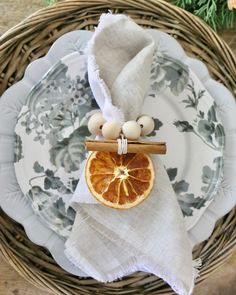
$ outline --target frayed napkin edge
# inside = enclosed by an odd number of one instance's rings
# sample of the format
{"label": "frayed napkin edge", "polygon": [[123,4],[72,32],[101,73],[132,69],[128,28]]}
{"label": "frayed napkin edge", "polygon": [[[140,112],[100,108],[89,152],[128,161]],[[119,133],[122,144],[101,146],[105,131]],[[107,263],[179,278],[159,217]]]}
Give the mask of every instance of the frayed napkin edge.
{"label": "frayed napkin edge", "polygon": [[[145,264],[145,267],[149,268],[150,272],[160,278],[170,286],[177,294],[182,295],[189,295],[193,292],[196,275],[196,270],[195,259],[193,262],[193,270],[192,281],[190,287],[186,287],[182,281],[178,281],[176,284],[176,280],[165,272],[160,266],[159,268],[159,272],[153,270],[152,264],[147,257],[142,257],[142,264]],[[92,276],[94,279],[103,283],[110,283],[122,279],[123,277],[135,272],[140,272],[140,264],[137,268],[138,260],[136,257],[132,257],[132,259],[126,263],[126,265],[122,267],[122,270],[118,272],[116,271],[110,272],[105,276],[94,275]],[[90,276],[90,272],[94,273],[94,271],[87,267],[84,267],[85,263],[83,263],[83,257],[82,259],[78,257],[78,252],[74,246],[68,241],[66,243],[66,248],[64,252],[66,256],[72,264],[79,268]],[[197,262],[198,268],[200,263],[197,258]],[[144,267],[142,271],[145,271]]]}

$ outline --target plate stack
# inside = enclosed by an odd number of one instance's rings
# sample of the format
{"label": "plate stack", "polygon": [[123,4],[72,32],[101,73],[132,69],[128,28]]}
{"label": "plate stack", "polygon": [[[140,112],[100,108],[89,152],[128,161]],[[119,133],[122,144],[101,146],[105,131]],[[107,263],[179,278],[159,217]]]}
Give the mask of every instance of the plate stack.
{"label": "plate stack", "polygon": [[[135,273],[117,282],[105,285],[86,277],[86,274],[71,264],[64,255],[64,245],[73,224],[75,213],[68,205],[78,181],[78,172],[85,157],[83,141],[88,134],[87,121],[97,106],[93,98],[88,82],[84,49],[91,36],[100,14],[110,9],[115,13],[129,14],[139,24],[148,28],[156,43],[157,57],[153,62],[149,97],[144,107],[145,111],[153,116],[155,121],[155,132],[151,134],[153,139],[165,140],[170,149],[163,160],[183,213],[191,242],[196,246],[194,255],[202,259],[201,277],[196,282],[201,282],[214,270],[224,263],[231,254],[235,241],[236,232],[235,227],[236,220],[234,207],[236,202],[236,187],[232,180],[236,172],[236,104],[231,92],[236,87],[235,58],[227,46],[210,28],[190,14],[162,1],[151,1],[145,4],[141,1],[104,1],[88,2],[81,0],[63,2],[40,11],[4,35],[0,40],[0,63],[1,67],[0,88],[2,95],[0,102],[0,185],[1,189],[0,204],[2,209],[0,219],[0,250],[4,257],[26,278],[37,286],[58,294],[93,294],[99,290],[102,294],[136,293],[160,294],[171,291],[159,278],[146,273]],[[80,133],[81,137],[76,136],[76,132],[80,128]]]}

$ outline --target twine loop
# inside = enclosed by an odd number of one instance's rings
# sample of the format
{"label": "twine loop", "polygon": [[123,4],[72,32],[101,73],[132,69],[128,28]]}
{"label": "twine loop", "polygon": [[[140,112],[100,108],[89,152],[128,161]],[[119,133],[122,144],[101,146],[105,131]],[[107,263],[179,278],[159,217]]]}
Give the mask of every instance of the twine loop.
{"label": "twine loop", "polygon": [[125,135],[121,134],[121,137],[117,139],[118,145],[117,153],[120,155],[125,154],[127,154],[128,150],[128,144],[127,139],[123,136]]}

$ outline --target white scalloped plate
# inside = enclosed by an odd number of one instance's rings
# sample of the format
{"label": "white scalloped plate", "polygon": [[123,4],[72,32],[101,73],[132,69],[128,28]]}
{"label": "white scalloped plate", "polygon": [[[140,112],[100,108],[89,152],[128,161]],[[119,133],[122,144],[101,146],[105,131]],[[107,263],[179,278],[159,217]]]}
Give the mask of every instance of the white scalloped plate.
{"label": "white scalloped plate", "polygon": [[[72,208],[67,208],[79,179],[81,163],[85,160],[86,153],[83,147],[84,138],[90,135],[86,127],[86,123],[89,117],[98,107],[94,100],[88,81],[86,55],[74,52],[59,60],[35,86],[31,91],[18,117],[15,130],[17,147],[16,152],[15,167],[16,177],[22,192],[29,198],[35,213],[40,216],[45,223],[58,234],[67,238],[73,225],[75,212]],[[214,198],[220,184],[222,176],[224,141],[224,129],[215,111],[214,100],[209,94],[194,73],[183,63],[157,51],[154,55],[151,73],[150,86],[147,97],[143,106],[143,113],[150,115],[155,119],[155,128],[151,135],[151,140],[166,141],[168,150],[167,154],[161,157],[165,166],[185,218],[186,229],[190,230],[196,223]],[[72,151],[76,145],[76,155],[72,155]]]}
{"label": "white scalloped plate", "polygon": [[[71,264],[66,258],[64,254],[64,240],[51,230],[47,228],[33,212],[30,205],[24,197],[16,184],[11,187],[5,185],[8,177],[15,179],[15,175],[13,165],[13,144],[12,146],[16,118],[30,90],[59,59],[68,54],[79,50],[90,38],[92,33],[84,31],[75,31],[64,35],[56,41],[46,56],[30,64],[26,70],[24,78],[6,91],[3,95],[0,102],[0,108],[2,115],[0,119],[0,134],[5,135],[0,142],[0,149],[6,152],[4,159],[0,159],[0,171],[6,171],[1,175],[0,184],[2,192],[0,198],[0,204],[3,210],[11,217],[23,225],[29,238],[35,243],[46,247],[52,254],[54,258],[61,267],[70,272],[83,277],[85,274]],[[224,156],[224,179],[223,184],[214,200],[204,213],[199,221],[189,232],[190,239],[194,246],[210,236],[216,221],[230,210],[235,205],[236,191],[236,185],[234,184],[233,177],[236,173],[236,106],[234,98],[231,94],[224,86],[210,78],[209,74],[205,65],[200,61],[187,57],[182,48],[175,39],[164,33],[154,30],[149,30],[157,42],[157,44],[167,55],[180,60],[189,66],[195,73],[215,100],[216,101],[218,113],[224,126],[226,134],[226,144]],[[20,102],[15,104],[14,100]],[[11,124],[6,123],[10,120]],[[17,205],[18,210],[15,209]]]}

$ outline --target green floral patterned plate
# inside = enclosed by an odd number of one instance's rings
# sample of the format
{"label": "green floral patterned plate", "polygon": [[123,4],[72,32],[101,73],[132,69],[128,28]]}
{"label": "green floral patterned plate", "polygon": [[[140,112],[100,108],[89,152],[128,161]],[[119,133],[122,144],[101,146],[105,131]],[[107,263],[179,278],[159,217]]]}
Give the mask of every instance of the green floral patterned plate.
{"label": "green floral patterned plate", "polygon": [[[19,114],[16,126],[17,146],[15,156],[15,168],[17,179],[24,194],[30,199],[34,210],[48,225],[52,229],[64,237],[68,236],[73,224],[75,213],[69,205],[70,200],[80,176],[81,166],[86,155],[83,144],[85,137],[90,135],[87,128],[88,119],[97,107],[89,86],[86,68],[86,57],[81,51],[62,58],[56,65],[52,67],[39,83],[31,90],[26,103]],[[223,159],[222,154],[224,146],[224,130],[215,110],[214,101],[202,84],[195,75],[186,65],[162,53],[155,52],[151,74],[150,90],[144,106],[144,112],[154,117],[155,123],[155,129],[151,135],[152,139],[167,141],[168,153],[162,158],[185,218],[187,229],[193,227],[214,197],[221,177]]]}

